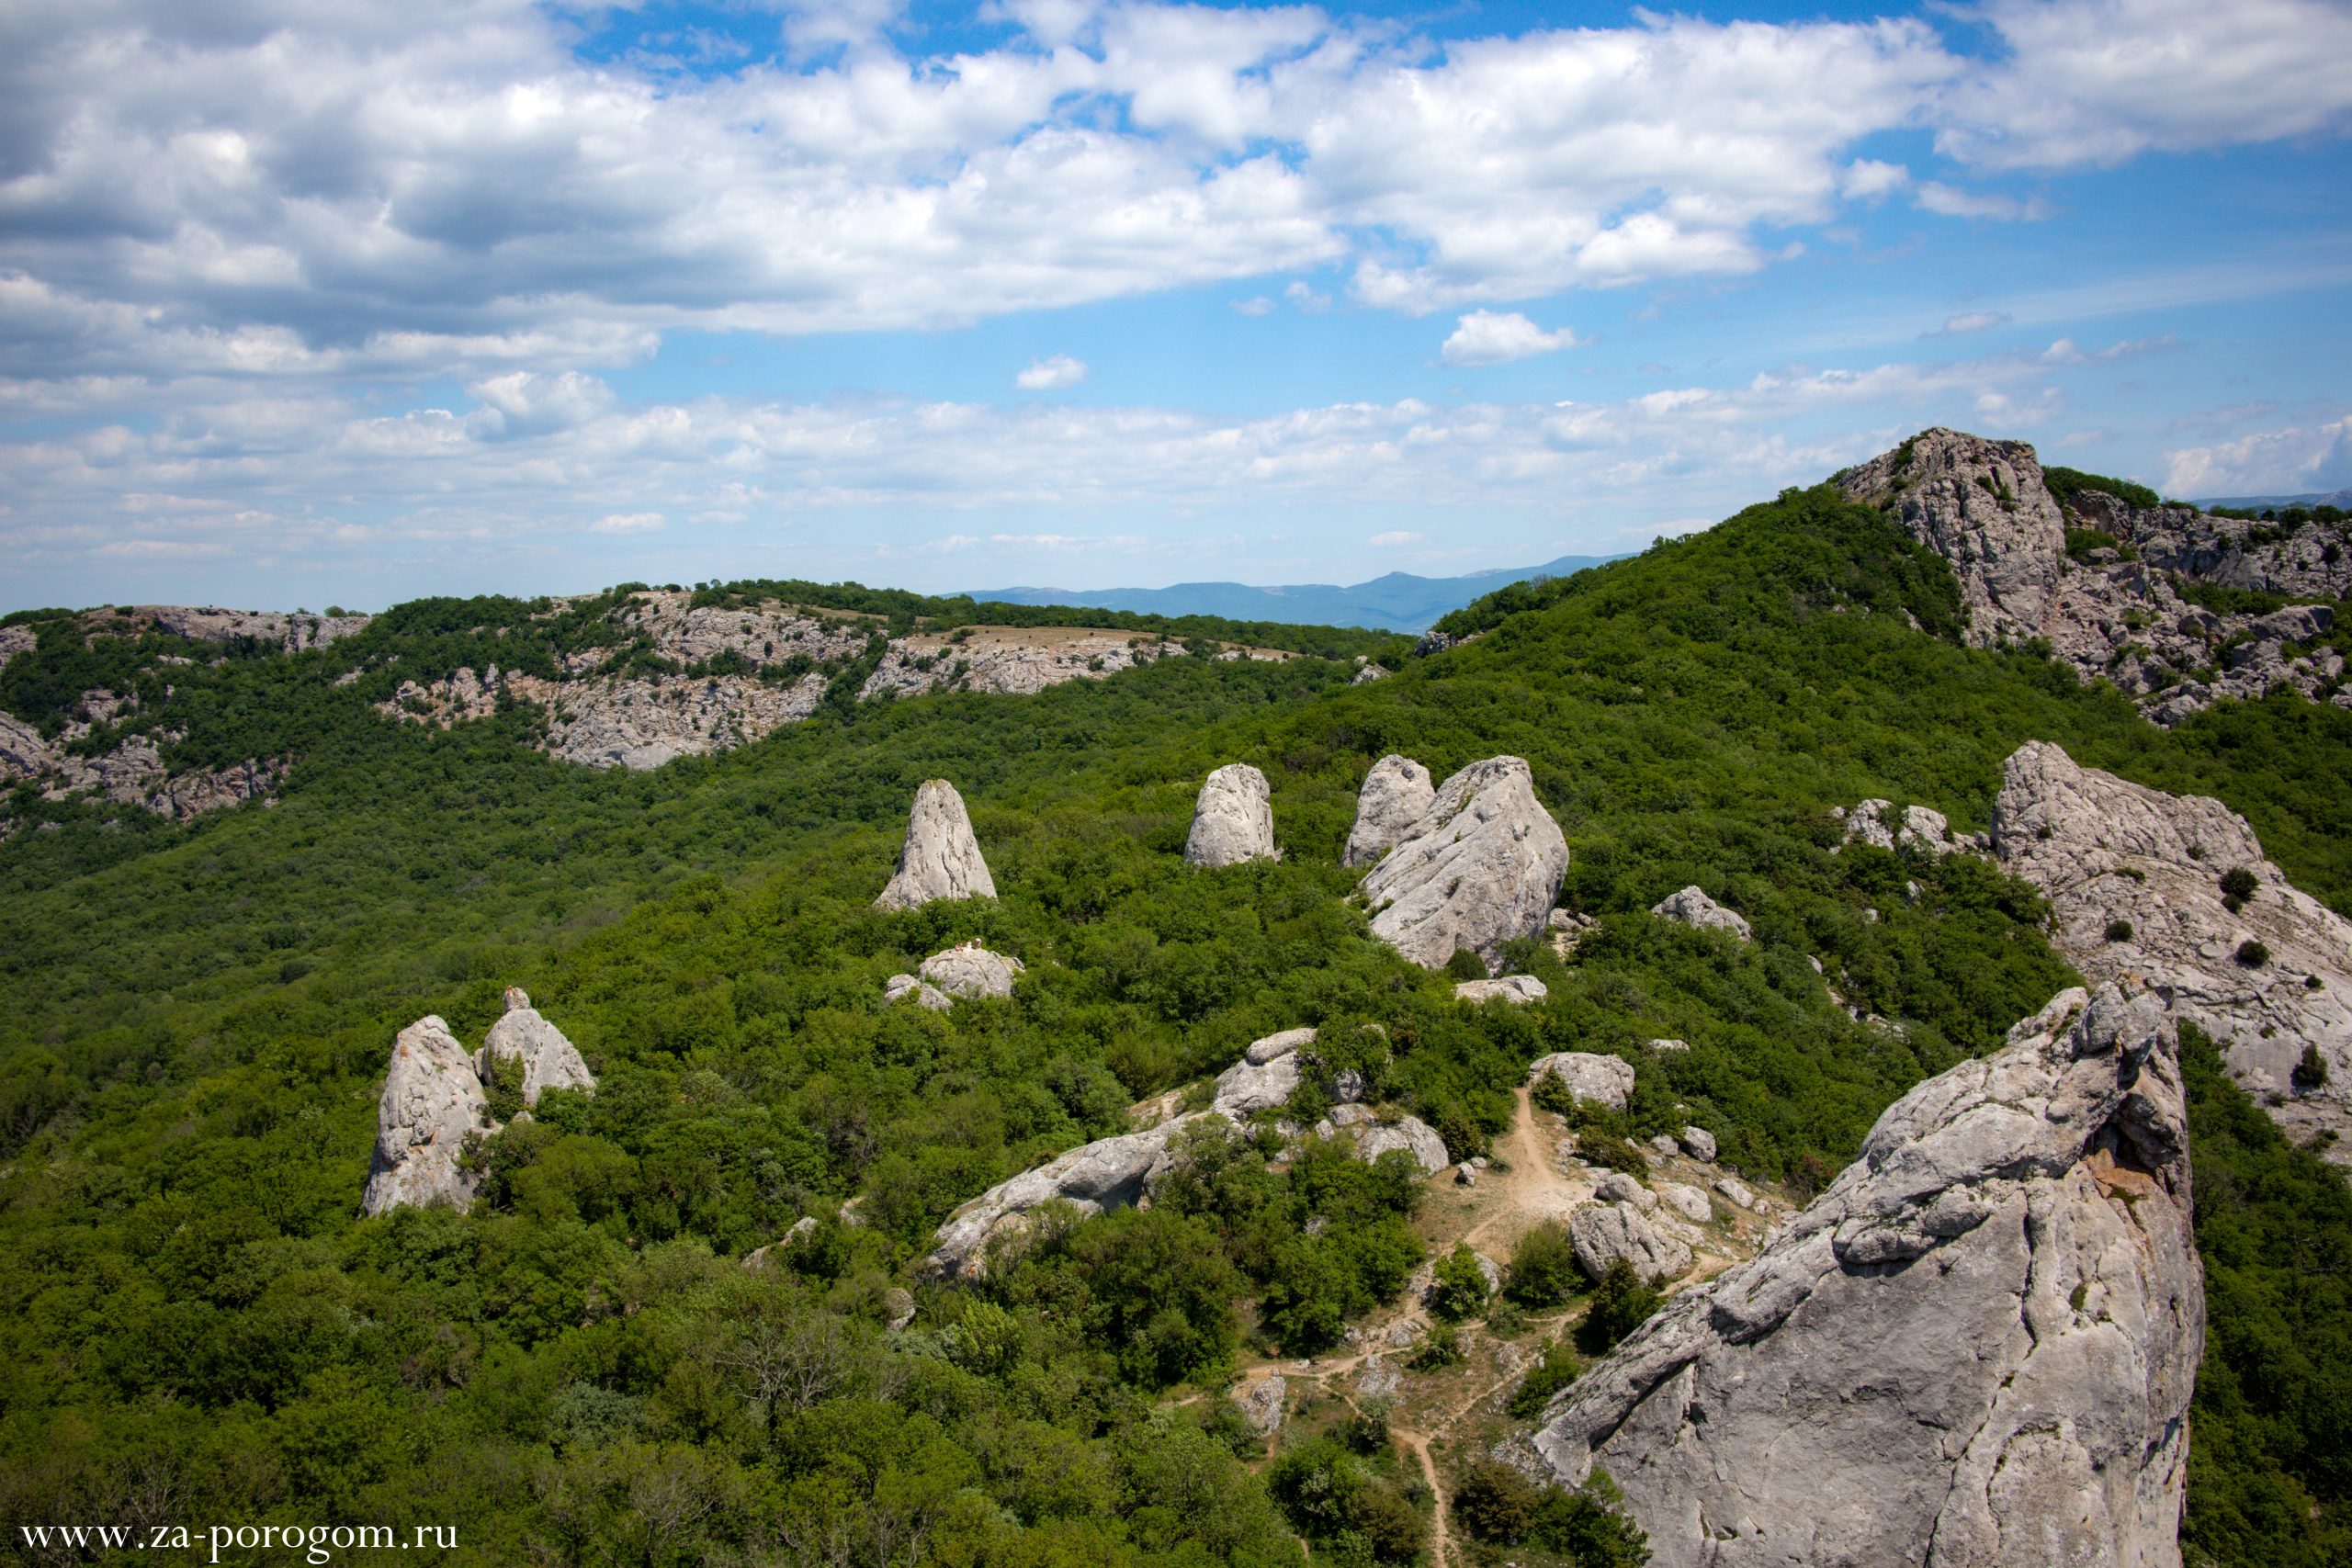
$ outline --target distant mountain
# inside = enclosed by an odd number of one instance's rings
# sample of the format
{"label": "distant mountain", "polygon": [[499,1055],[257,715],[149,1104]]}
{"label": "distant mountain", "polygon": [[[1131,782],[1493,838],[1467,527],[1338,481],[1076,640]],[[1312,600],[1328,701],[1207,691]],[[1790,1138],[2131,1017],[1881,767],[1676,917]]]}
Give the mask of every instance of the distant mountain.
{"label": "distant mountain", "polygon": [[2195,504],[2206,510],[2221,507],[2250,509],[2328,505],[2352,509],[2352,488],[2327,492],[2238,497],[2221,497],[2199,500]]}
{"label": "distant mountain", "polygon": [[1091,592],[1027,586],[972,592],[974,600],[1028,604],[1059,604],[1170,615],[1212,615],[1234,619],[1357,626],[1411,633],[1421,632],[1441,616],[1509,583],[1535,578],[1566,576],[1625,556],[1564,556],[1536,567],[1494,570],[1454,577],[1434,578],[1396,571],[1354,585],[1307,584],[1257,586],[1227,581],[1184,582],[1163,588],[1117,588]]}

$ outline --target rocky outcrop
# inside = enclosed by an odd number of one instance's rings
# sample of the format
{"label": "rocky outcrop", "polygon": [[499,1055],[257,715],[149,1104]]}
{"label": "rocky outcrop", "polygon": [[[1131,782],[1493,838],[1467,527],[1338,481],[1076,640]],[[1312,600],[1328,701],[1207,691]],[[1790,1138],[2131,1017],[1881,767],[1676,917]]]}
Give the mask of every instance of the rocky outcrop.
{"label": "rocky outcrop", "polygon": [[521,1066],[521,1094],[525,1106],[536,1106],[544,1089],[554,1089],[594,1090],[597,1081],[572,1043],[532,1006],[527,994],[518,987],[508,987],[503,996],[504,1013],[490,1029],[475,1066],[482,1082],[491,1082],[498,1061],[513,1059]]}
{"label": "rocky outcrop", "polygon": [[1286,1380],[1278,1373],[1270,1373],[1235,1386],[1231,1396],[1252,1431],[1261,1438],[1270,1438],[1281,1427],[1285,1411],[1287,1390]]}
{"label": "rocky outcrop", "polygon": [[1860,842],[1892,852],[1915,849],[1939,858],[1956,852],[1986,851],[1990,840],[1984,834],[1953,835],[1945,814],[1918,805],[1908,806],[1897,816],[1890,800],[1866,798],[1852,808],[1832,807],[1831,816],[1841,823],[1845,842]]}
{"label": "rocky outcrop", "polygon": [[1651,913],[1655,916],[1702,930],[1717,930],[1728,932],[1743,942],[1752,940],[1752,930],[1743,917],[1717,903],[1694,884],[1685,887],[1652,907]]}
{"label": "rocky outcrop", "polygon": [[985,1269],[988,1244],[1012,1223],[1047,1202],[1063,1201],[1087,1215],[1132,1205],[1144,1194],[1147,1179],[1179,1132],[1217,1112],[1201,1111],[1141,1131],[1088,1143],[995,1187],[956,1210],[936,1233],[928,1265],[933,1272],[948,1278],[973,1278]]}
{"label": "rocky outcrop", "polygon": [[995,953],[971,942],[927,957],[920,966],[920,979],[951,998],[1010,998],[1015,978],[1026,968],[1019,959]]}
{"label": "rocky outcrop", "polygon": [[1712,1202],[1700,1188],[1684,1183],[1668,1181],[1659,1183],[1656,1192],[1663,1202],[1688,1222],[1699,1224],[1710,1224],[1713,1218]]}
{"label": "rocky outcrop", "polygon": [[1590,1279],[1598,1280],[1620,1258],[1630,1263],[1641,1278],[1655,1284],[1676,1280],[1690,1269],[1693,1256],[1689,1247],[1660,1230],[1631,1198],[1581,1206],[1570,1216],[1569,1228],[1572,1249],[1579,1269]]}
{"label": "rocky outcrop", "polygon": [[936,900],[996,897],[994,884],[978,845],[964,802],[953,786],[942,779],[925,780],[917,792],[896,871],[875,904],[884,909],[910,909]]}
{"label": "rocky outcrop", "polygon": [[1220,868],[1256,859],[1278,860],[1267,780],[1260,770],[1243,762],[1220,767],[1209,774],[1197,795],[1195,812],[1184,851],[1185,864],[1201,868]]}
{"label": "rocky outcrop", "polygon": [[1542,931],[1569,863],[1566,838],[1534,796],[1530,766],[1519,757],[1501,756],[1471,764],[1445,780],[1429,807],[1366,877],[1363,886],[1374,934],[1424,968],[1442,968],[1457,950],[1473,952],[1493,969],[1504,943]]}
{"label": "rocky outcrop", "polygon": [[1360,1125],[1354,1134],[1356,1156],[1370,1164],[1390,1151],[1401,1150],[1412,1156],[1426,1174],[1434,1174],[1451,1164],[1443,1139],[1431,1128],[1419,1119],[1408,1115],[1397,1118],[1393,1123],[1368,1122]]}
{"label": "rocky outcrop", "polygon": [[[49,800],[94,795],[178,821],[252,800],[274,801],[289,764],[288,758],[254,759],[219,768],[170,770],[164,761],[161,745],[180,739],[179,730],[130,734],[105,751],[85,756],[68,748],[93,731],[92,719],[69,722],[54,741],[11,714],[0,713],[0,785],[32,780]],[[101,691],[84,694],[83,708],[102,722],[134,705]]]}
{"label": "rocky outcrop", "polygon": [[1316,1030],[1308,1028],[1287,1031],[1252,1042],[1241,1060],[1221,1073],[1214,1085],[1213,1108],[1235,1121],[1244,1120],[1260,1111],[1275,1109],[1287,1101],[1301,1082],[1302,1066],[1299,1051],[1315,1039]]}
{"label": "rocky outcrop", "polygon": [[2143,711],[2159,724],[2173,724],[2222,698],[2256,699],[2282,685],[2317,700],[2352,707],[2340,653],[2302,647],[2333,626],[2329,604],[2309,603],[2266,614],[2214,610],[2183,597],[2201,584],[2323,602],[2352,596],[2352,558],[2344,524],[2310,523],[2295,529],[2215,516],[2178,504],[2143,507],[2095,489],[2056,500],[2030,447],[1936,428],[1837,479],[1853,499],[1887,508],[1920,543],[1942,555],[1960,582],[1968,640],[1978,646],[2040,638],[2086,681],[2107,679],[2140,699]]}
{"label": "rocky outcrop", "polygon": [[1692,1125],[1687,1125],[1680,1129],[1676,1140],[1679,1145],[1691,1158],[1703,1162],[1713,1162],[1718,1154],[1717,1140],[1707,1130]]}
{"label": "rocky outcrop", "polygon": [[1520,1005],[1529,1004],[1544,999],[1548,995],[1548,987],[1533,976],[1516,975],[1498,978],[1457,982],[1453,991],[1456,999],[1475,1004],[1496,1000]]}
{"label": "rocky outcrop", "polygon": [[[2008,758],[1993,818],[1993,842],[2001,865],[2040,890],[2052,904],[2055,945],[2095,982],[2132,976],[2179,1017],[2195,1022],[2220,1043],[2229,1073],[2294,1137],[2335,1134],[2327,1157],[2352,1164],[2352,923],[2299,890],[2268,860],[2248,822],[2215,799],[2168,795],[2077,764],[2060,748],[2034,741]],[[2308,1048],[2326,1068],[2324,1084],[2298,1071]],[[2242,898],[2223,887],[2224,877],[2248,890]]]}
{"label": "rocky outcrop", "polygon": [[1380,759],[1368,773],[1361,788],[1355,819],[1343,851],[1341,864],[1351,867],[1372,865],[1383,857],[1429,809],[1435,799],[1435,785],[1427,769],[1418,762],[1393,752]]}
{"label": "rocky outcrop", "polygon": [[921,633],[894,641],[860,690],[861,698],[903,697],[946,690],[998,694],[1029,694],[1073,679],[1105,679],[1120,671],[1186,653],[1182,645],[1118,631],[1079,627],[975,627],[949,633]]}
{"label": "rocky outcrop", "polygon": [[948,1011],[954,1005],[954,999],[942,991],[913,975],[901,973],[891,976],[885,982],[884,999],[886,1005],[911,998],[923,1008],[938,1011]]}
{"label": "rocky outcrop", "polygon": [[396,1206],[469,1202],[479,1179],[460,1168],[459,1161],[467,1136],[488,1128],[487,1100],[471,1059],[438,1016],[426,1016],[398,1033],[390,1069],[379,1100],[378,1132],[362,1211],[373,1216]]}
{"label": "rocky outcrop", "polygon": [[1625,1110],[1637,1076],[1633,1066],[1618,1056],[1599,1054],[1569,1052],[1550,1054],[1532,1063],[1528,1082],[1533,1087],[1548,1076],[1564,1082],[1574,1100],[1619,1111]]}
{"label": "rocky outcrop", "polygon": [[2185,1111],[2176,1054],[2159,1003],[2110,987],[2063,994],[1991,1057],[1965,1063],[1908,1092],[1880,1118],[1856,1162],[1757,1256],[1679,1297],[1555,1401],[1533,1446],[1555,1477],[1571,1483],[1605,1466],[1663,1568],[1804,1562],[1978,1568],[2055,1562],[2176,1568],[2190,1397],[2204,1332],[2201,1271],[2193,1244]]}

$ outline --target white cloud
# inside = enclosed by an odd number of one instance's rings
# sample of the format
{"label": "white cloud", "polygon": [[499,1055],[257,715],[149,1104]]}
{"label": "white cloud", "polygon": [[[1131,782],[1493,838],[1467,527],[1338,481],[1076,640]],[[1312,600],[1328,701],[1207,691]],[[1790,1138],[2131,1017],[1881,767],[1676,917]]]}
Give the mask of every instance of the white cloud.
{"label": "white cloud", "polygon": [[2165,494],[2193,498],[2323,492],[2352,487],[2352,415],[2314,426],[2289,428],[2249,435],[2234,441],[2167,452]]}
{"label": "white cloud", "polygon": [[1850,164],[1840,176],[1840,189],[1849,198],[1871,201],[1900,188],[1910,181],[1909,171],[1902,165],[1875,160],[1862,159]]}
{"label": "white cloud", "polygon": [[1045,359],[1034,361],[1018,374],[1015,379],[1016,387],[1023,390],[1046,390],[1065,389],[1083,382],[1090,367],[1084,363],[1066,354],[1057,354]]}
{"label": "white cloud", "polygon": [[589,531],[602,535],[628,535],[658,531],[665,526],[666,521],[662,513],[649,512],[630,513],[608,513],[589,525]]}
{"label": "white cloud", "polygon": [[1580,342],[1569,328],[1545,332],[1521,312],[1499,313],[1480,310],[1460,316],[1455,331],[1445,339],[1441,350],[1441,360],[1450,366],[1479,366],[1498,364],[1577,346]]}
{"label": "white cloud", "polygon": [[1922,209],[1942,216],[2000,221],[2039,220],[2050,215],[2048,206],[2039,198],[2023,199],[1998,193],[1966,191],[1932,180],[1917,186],[1914,200]]}
{"label": "white cloud", "polygon": [[1961,313],[1949,317],[1939,330],[1922,335],[1929,337],[1949,337],[1967,334],[2008,323],[2012,318],[2006,310],[1985,310]]}
{"label": "white cloud", "polygon": [[1318,313],[1329,310],[1331,303],[1330,295],[1315,289],[1302,280],[1293,280],[1283,289],[1283,298],[1303,312]]}
{"label": "white cloud", "polygon": [[1394,530],[1375,534],[1369,538],[1368,543],[1372,546],[1381,547],[1391,547],[1419,545],[1426,542],[1428,536],[1419,532],[1402,530]]}
{"label": "white cloud", "polygon": [[1269,314],[1276,308],[1275,300],[1266,296],[1261,295],[1244,299],[1230,302],[1230,307],[1236,313],[1250,317],[1258,317]]}

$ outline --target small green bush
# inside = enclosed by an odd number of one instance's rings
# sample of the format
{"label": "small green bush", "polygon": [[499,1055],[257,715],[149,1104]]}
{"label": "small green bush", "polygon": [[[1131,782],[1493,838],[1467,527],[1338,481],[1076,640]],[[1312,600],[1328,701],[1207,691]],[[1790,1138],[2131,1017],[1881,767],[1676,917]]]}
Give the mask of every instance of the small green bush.
{"label": "small green bush", "polygon": [[1571,1347],[1556,1339],[1546,1342],[1537,1361],[1531,1367],[1510,1396],[1507,1406],[1508,1414],[1517,1420],[1532,1420],[1540,1416],[1556,1392],[1572,1384],[1580,1374],[1581,1366]]}
{"label": "small green bush", "polygon": [[2250,969],[2260,968],[2268,963],[2269,953],[2266,944],[2257,940],[2250,939],[2239,944],[2234,955],[2236,963]]}
{"label": "small green bush", "polygon": [[1435,1265],[1431,1310],[1446,1321],[1458,1321],[1476,1315],[1487,1303],[1489,1289],[1476,1256],[1467,1243],[1462,1243]]}
{"label": "small green bush", "polygon": [[1530,1229],[1518,1242],[1507,1269],[1504,1289],[1509,1298],[1523,1306],[1539,1310],[1562,1304],[1575,1292],[1578,1277],[1572,1247],[1566,1226],[1556,1221],[1545,1221]]}
{"label": "small green bush", "polygon": [[1579,1345],[1589,1353],[1598,1355],[1619,1342],[1649,1318],[1662,1303],[1661,1293],[1639,1277],[1630,1261],[1621,1258],[1612,1261],[1594,1287],[1591,1305],[1578,1334]]}
{"label": "small green bush", "polygon": [[2120,918],[2109,920],[2105,927],[2105,939],[2111,942],[2131,941],[2134,934],[2134,928],[2131,920]]}

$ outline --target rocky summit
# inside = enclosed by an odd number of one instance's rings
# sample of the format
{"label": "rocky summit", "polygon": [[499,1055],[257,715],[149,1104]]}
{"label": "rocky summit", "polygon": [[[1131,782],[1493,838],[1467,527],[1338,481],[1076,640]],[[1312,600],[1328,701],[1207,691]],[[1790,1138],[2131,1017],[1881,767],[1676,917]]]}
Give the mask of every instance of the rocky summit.
{"label": "rocky summit", "polygon": [[1275,843],[1268,781],[1259,769],[1245,763],[1231,763],[1211,772],[1200,789],[1184,852],[1186,864],[1203,868],[1225,867],[1253,860],[1281,858]]}
{"label": "rocky summit", "polygon": [[1533,1446],[1551,1472],[1573,1483],[1605,1467],[1645,1530],[1657,1568],[1747,1568],[1765,1564],[1994,1568],[2054,1562],[2174,1568],[2188,1451],[2187,1411],[2205,1331],[2201,1269],[2190,1237],[2190,1179],[2183,1093],[2172,1039],[2159,1002],[2110,987],[2065,992],[2015,1030],[2006,1048],[1920,1084],[1882,1115],[1857,1161],[1751,1259],[1682,1294],[1555,1400]]}
{"label": "rocky summit", "polygon": [[491,1028],[476,1061],[477,1072],[484,1083],[492,1081],[501,1061],[513,1060],[521,1069],[520,1093],[525,1106],[535,1106],[547,1089],[582,1089],[593,1091],[597,1081],[571,1041],[532,1006],[527,994],[518,987],[508,987],[503,996],[504,1013]]}
{"label": "rocky summit", "polygon": [[2352,923],[2289,883],[2243,817],[2209,797],[2172,795],[2077,764],[2059,747],[2034,741],[2007,759],[1991,833],[1999,863],[2045,894],[2054,911],[2053,941],[2084,975],[2096,980],[2131,979],[2150,988],[2177,1017],[2195,1022],[2220,1043],[2229,1073],[2285,1128],[2300,1139],[2322,1134],[2328,1158],[2352,1164]]}
{"label": "rocky summit", "polygon": [[979,849],[961,795],[946,781],[932,778],[919,787],[894,874],[874,903],[883,909],[911,909],[936,900],[996,897],[996,887]]}
{"label": "rocky summit", "polygon": [[1430,969],[1442,967],[1457,951],[1472,952],[1492,969],[1505,942],[1542,931],[1569,863],[1566,838],[1534,796],[1531,769],[1522,758],[1501,756],[1471,764],[1450,777],[1362,885],[1375,934],[1413,963]]}

